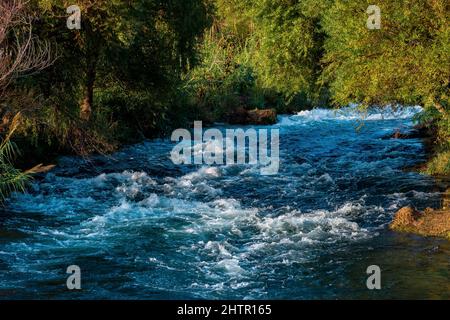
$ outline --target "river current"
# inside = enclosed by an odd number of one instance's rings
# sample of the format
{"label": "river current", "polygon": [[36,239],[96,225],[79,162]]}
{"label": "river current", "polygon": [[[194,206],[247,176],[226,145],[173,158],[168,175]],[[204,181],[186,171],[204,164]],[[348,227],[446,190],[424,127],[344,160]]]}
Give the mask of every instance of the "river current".
{"label": "river current", "polygon": [[[414,115],[421,111],[420,107],[409,107],[398,110],[370,110],[364,117],[350,107],[340,111],[317,109],[290,116],[280,116],[278,124],[264,128],[280,129],[280,168],[277,175],[262,176],[257,165],[173,165],[169,154],[175,144],[167,140],[154,140],[127,147],[110,156],[96,156],[85,159],[74,157],[61,158],[56,169],[35,181],[26,194],[14,194],[0,212],[0,299],[285,299],[450,298],[449,241],[394,233],[386,228],[397,210],[406,204],[421,208],[439,206],[441,191],[431,177],[406,169],[426,160],[421,139],[386,139],[397,130],[407,132],[412,129]],[[82,290],[68,291],[66,268],[71,265],[80,266]],[[382,290],[368,290],[366,268],[377,264],[381,270]]]}

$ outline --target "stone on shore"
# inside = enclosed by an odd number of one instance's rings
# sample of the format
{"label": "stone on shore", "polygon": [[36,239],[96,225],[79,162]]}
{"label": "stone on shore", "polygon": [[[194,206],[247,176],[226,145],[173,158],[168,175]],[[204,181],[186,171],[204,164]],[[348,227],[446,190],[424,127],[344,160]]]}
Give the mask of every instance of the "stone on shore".
{"label": "stone on shore", "polygon": [[273,109],[261,109],[247,110],[243,108],[239,108],[228,115],[228,121],[230,124],[251,125],[271,125],[277,123],[277,112]]}
{"label": "stone on shore", "polygon": [[436,210],[428,208],[421,212],[411,207],[404,207],[397,212],[392,222],[389,226],[391,230],[402,232],[413,233],[424,236],[431,236],[442,237],[450,239],[450,210]]}

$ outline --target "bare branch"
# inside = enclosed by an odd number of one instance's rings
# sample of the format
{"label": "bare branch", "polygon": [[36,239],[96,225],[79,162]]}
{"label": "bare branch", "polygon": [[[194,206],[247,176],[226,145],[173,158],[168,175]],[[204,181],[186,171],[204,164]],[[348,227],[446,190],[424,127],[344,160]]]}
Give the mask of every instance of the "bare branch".
{"label": "bare branch", "polygon": [[22,0],[0,0],[0,98],[11,82],[21,76],[42,70],[52,64],[53,60],[51,52],[51,46],[48,42],[39,40],[32,32],[32,28],[33,16],[26,11],[26,2]]}

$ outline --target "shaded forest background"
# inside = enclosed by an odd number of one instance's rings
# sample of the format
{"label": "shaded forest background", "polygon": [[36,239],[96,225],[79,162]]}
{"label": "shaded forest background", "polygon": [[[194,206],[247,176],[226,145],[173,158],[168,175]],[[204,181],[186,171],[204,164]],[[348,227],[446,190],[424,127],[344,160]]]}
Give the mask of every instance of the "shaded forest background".
{"label": "shaded forest background", "polygon": [[[428,126],[434,135],[434,154],[424,170],[432,174],[448,174],[450,170],[450,26],[449,22],[450,4],[447,0],[432,0],[376,1],[381,10],[381,30],[369,30],[366,25],[368,17],[367,8],[374,1],[356,0],[86,0],[69,1],[48,0],[0,0],[0,171],[0,196],[22,189],[30,175],[49,168],[39,166],[25,172],[14,168],[51,160],[58,154],[110,153],[122,144],[167,134],[174,128],[189,126],[195,119],[209,122],[226,121],[228,114],[238,108],[255,109],[274,108],[281,114],[314,107],[342,107],[354,102],[360,104],[362,109],[375,105],[421,105],[426,109],[418,121]],[[69,30],[66,25],[68,15],[65,10],[75,3],[82,11],[80,30]]]}

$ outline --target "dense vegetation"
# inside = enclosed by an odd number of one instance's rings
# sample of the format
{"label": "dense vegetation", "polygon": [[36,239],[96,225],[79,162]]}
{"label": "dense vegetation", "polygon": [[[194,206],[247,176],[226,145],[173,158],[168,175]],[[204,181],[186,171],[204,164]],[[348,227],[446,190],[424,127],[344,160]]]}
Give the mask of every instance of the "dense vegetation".
{"label": "dense vegetation", "polygon": [[[376,1],[381,10],[381,29],[369,30],[366,26],[368,1],[364,0],[134,0],[75,0],[81,9],[82,25],[80,30],[68,30],[66,9],[74,1],[52,0],[32,0],[26,3],[18,0],[0,0],[0,134],[2,138],[0,196],[21,187],[28,174],[14,168],[13,161],[20,167],[32,159],[47,160],[60,153],[88,154],[94,152],[110,152],[122,143],[165,134],[174,127],[187,126],[193,119],[208,121],[226,120],[227,114],[237,108],[276,108],[280,113],[318,106],[344,106],[350,103],[359,103],[363,108],[372,105],[423,105],[426,111],[420,120],[436,128],[435,157],[430,160],[427,171],[434,174],[448,174],[450,170],[450,60],[449,1],[443,0]],[[10,139],[12,130],[16,133],[14,139],[22,151],[22,157],[15,157]]]}

